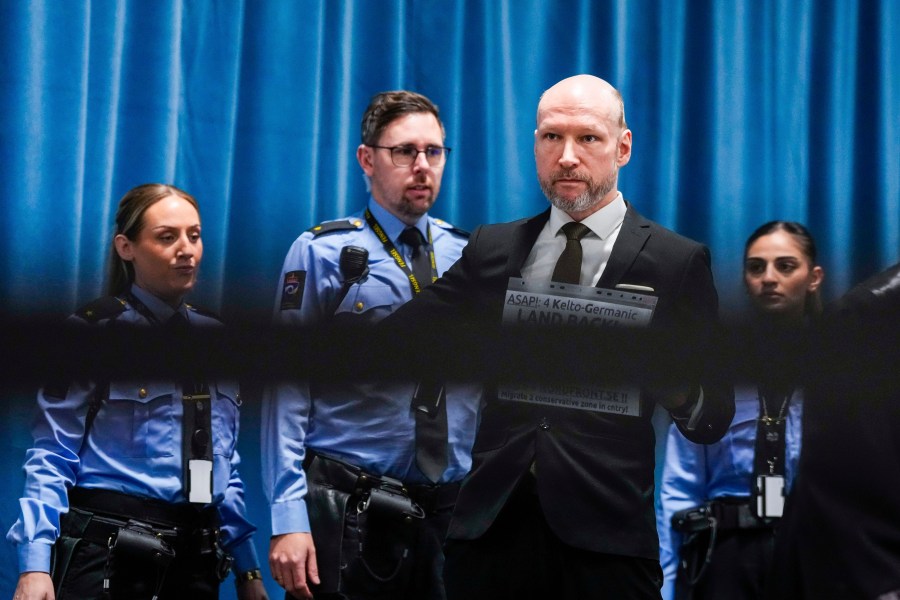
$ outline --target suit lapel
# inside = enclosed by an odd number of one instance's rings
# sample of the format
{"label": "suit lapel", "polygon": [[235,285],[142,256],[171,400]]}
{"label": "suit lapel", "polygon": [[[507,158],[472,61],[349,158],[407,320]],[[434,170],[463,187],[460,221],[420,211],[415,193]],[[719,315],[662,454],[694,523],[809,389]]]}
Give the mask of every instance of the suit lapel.
{"label": "suit lapel", "polygon": [[510,252],[506,267],[507,271],[511,277],[521,277],[521,268],[531,251],[542,229],[548,220],[550,213],[549,207],[547,210],[533,217],[522,222],[520,226],[514,231],[512,239],[510,241]]}
{"label": "suit lapel", "polygon": [[620,232],[616,240],[606,267],[596,286],[611,289],[621,282],[622,277],[626,274],[642,249],[650,235],[651,222],[646,219],[637,212],[630,203],[627,203],[627,209]]}

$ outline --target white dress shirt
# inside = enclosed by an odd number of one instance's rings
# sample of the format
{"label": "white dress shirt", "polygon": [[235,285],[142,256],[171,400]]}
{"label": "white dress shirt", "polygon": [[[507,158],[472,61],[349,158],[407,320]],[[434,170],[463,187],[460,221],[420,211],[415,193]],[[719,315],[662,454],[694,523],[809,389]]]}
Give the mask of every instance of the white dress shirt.
{"label": "white dress shirt", "polygon": [[[583,252],[580,281],[581,285],[596,286],[605,269],[622,225],[627,208],[620,192],[615,199],[580,222],[591,230],[581,241]],[[550,281],[557,261],[565,248],[567,240],[565,235],[561,230],[562,226],[573,220],[567,213],[553,206],[548,220],[538,237],[529,255],[522,268],[522,277],[528,281]]]}

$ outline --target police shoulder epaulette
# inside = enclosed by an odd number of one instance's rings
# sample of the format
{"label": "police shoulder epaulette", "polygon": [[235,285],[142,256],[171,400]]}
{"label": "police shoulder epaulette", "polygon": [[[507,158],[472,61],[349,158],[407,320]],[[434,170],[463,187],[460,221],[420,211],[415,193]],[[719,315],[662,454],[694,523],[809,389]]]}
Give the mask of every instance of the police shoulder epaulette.
{"label": "police shoulder epaulette", "polygon": [[355,218],[353,219],[348,219],[324,222],[307,230],[309,232],[316,236],[332,231],[362,229],[364,221],[361,219]]}
{"label": "police shoulder epaulette", "polygon": [[433,218],[432,222],[443,229],[449,231],[466,238],[470,236],[469,232],[455,227],[451,224],[441,219]]}
{"label": "police shoulder epaulette", "polygon": [[218,314],[211,310],[191,304],[185,303],[186,308],[191,311],[195,312],[201,315],[212,318],[218,321],[222,321]]}
{"label": "police shoulder epaulette", "polygon": [[125,309],[127,305],[125,301],[115,296],[104,296],[89,303],[76,311],[76,315],[89,322],[94,323],[103,319],[114,318],[121,314]]}

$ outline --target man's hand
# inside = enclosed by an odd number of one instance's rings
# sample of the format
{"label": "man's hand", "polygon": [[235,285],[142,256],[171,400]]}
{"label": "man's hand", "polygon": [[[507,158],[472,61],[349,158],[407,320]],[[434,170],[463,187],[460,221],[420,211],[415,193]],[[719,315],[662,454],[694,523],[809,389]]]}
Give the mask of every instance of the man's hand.
{"label": "man's hand", "polygon": [[316,553],[311,533],[291,533],[271,537],[270,545],[269,562],[272,575],[276,582],[292,595],[304,599],[313,599],[310,584],[319,584]]}
{"label": "man's hand", "polygon": [[237,595],[239,600],[269,600],[263,584],[261,580],[255,579],[256,580],[241,582],[237,587]]}
{"label": "man's hand", "polygon": [[14,593],[13,600],[54,600],[55,596],[52,579],[47,572],[23,572],[19,577],[16,589]]}

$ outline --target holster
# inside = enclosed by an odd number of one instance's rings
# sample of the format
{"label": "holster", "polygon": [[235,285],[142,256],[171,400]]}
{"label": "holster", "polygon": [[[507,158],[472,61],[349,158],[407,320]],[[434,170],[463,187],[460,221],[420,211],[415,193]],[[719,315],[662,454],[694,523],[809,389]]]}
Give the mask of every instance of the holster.
{"label": "holster", "polygon": [[344,536],[345,516],[350,499],[350,494],[314,482],[308,478],[308,492],[306,498],[312,533],[316,546],[316,555],[320,584],[317,589],[326,593],[335,593],[340,589],[342,544]]}
{"label": "holster", "polygon": [[73,507],[61,519],[61,532],[52,549],[51,574],[55,590],[59,590],[67,572],[72,558],[81,542],[83,533],[92,516],[89,512],[83,511]]}
{"label": "holster", "polygon": [[702,505],[681,510],[673,514],[671,521],[672,529],[683,534],[682,542],[679,552],[679,560],[675,586],[675,600],[690,600],[693,596],[693,588],[702,578],[711,560],[715,545],[718,528],[717,520],[713,515],[710,502]]}
{"label": "holster", "polygon": [[330,593],[342,591],[344,577],[358,577],[360,566],[372,579],[384,582],[397,576],[410,552],[408,547],[400,552],[395,563],[388,567],[372,568],[363,554],[372,534],[378,538],[385,535],[401,540],[410,534],[408,530],[411,524],[424,518],[426,512],[409,497],[408,492],[401,482],[364,473],[356,467],[329,457],[311,454],[304,463],[308,486],[307,503],[313,537],[316,545],[320,582],[315,591]]}

